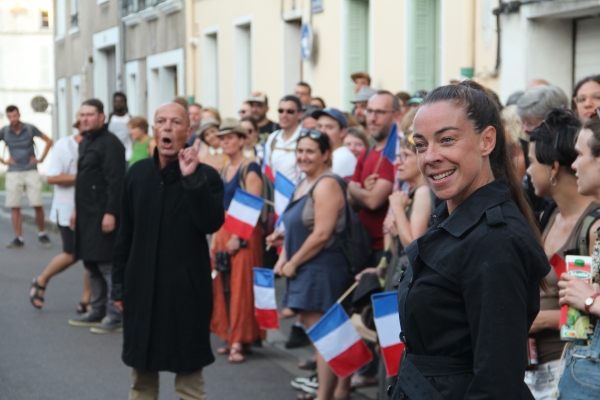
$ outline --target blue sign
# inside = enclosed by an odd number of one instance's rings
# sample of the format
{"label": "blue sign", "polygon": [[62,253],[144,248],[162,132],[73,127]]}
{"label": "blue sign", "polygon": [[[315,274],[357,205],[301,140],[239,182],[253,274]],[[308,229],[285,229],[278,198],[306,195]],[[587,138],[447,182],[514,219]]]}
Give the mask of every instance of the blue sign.
{"label": "blue sign", "polygon": [[310,59],[312,46],[312,32],[311,28],[309,24],[306,23],[302,25],[300,39],[301,43],[300,43],[302,59],[307,62]]}

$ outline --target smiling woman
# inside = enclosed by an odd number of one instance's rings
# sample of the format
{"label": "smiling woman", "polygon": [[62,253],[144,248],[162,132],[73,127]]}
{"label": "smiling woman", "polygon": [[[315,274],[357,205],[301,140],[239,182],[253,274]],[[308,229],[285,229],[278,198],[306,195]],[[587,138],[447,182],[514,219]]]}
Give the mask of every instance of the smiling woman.
{"label": "smiling woman", "polygon": [[433,213],[434,223],[425,233],[406,248],[409,264],[400,279],[398,291],[402,331],[401,337],[406,349],[391,399],[417,399],[492,398],[533,399],[524,382],[527,348],[527,333],[539,309],[539,284],[550,269],[532,215],[514,173],[496,100],[480,85],[468,81],[460,84],[437,88],[424,99],[414,120],[414,139],[419,169],[437,197],[445,201]]}

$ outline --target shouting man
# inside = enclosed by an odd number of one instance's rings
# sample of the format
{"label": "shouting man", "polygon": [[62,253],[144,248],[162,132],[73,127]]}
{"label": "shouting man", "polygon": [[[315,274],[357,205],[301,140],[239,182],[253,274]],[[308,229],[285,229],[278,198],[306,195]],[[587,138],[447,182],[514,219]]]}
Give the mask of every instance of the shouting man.
{"label": "shouting man", "polygon": [[216,232],[224,222],[223,195],[223,183],[216,170],[198,161],[198,142],[192,147],[183,148],[191,134],[190,119],[184,107],[174,103],[167,103],[156,110],[153,129],[158,148],[154,157],[140,161],[130,168],[125,179],[122,203],[122,219],[114,254],[113,286],[112,295],[116,306],[123,310],[124,338],[122,358],[125,364],[133,368],[130,399],[146,398],[157,399],[159,389],[159,371],[170,371],[176,373],[175,390],[178,397],[184,399],[205,399],[202,368],[215,361],[210,347],[209,327],[213,305],[211,269],[206,235]]}

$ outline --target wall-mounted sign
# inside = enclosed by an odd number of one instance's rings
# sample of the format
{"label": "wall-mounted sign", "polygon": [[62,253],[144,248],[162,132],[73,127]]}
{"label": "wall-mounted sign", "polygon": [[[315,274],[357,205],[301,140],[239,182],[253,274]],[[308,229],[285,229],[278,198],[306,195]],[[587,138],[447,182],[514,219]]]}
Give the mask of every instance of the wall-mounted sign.
{"label": "wall-mounted sign", "polygon": [[307,61],[310,59],[312,47],[312,30],[309,24],[306,23],[302,25],[300,39],[301,54],[303,61]]}
{"label": "wall-mounted sign", "polygon": [[311,0],[311,7],[312,13],[318,13],[323,12],[323,0]]}

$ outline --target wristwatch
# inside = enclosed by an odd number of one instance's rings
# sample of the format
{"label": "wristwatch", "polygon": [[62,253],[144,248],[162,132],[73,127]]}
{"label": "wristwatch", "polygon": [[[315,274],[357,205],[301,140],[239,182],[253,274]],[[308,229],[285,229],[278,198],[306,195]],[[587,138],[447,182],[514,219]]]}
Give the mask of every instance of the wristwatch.
{"label": "wristwatch", "polygon": [[584,303],[585,307],[585,312],[588,313],[590,312],[590,308],[593,304],[595,300],[596,297],[600,296],[600,293],[596,292],[586,299]]}

